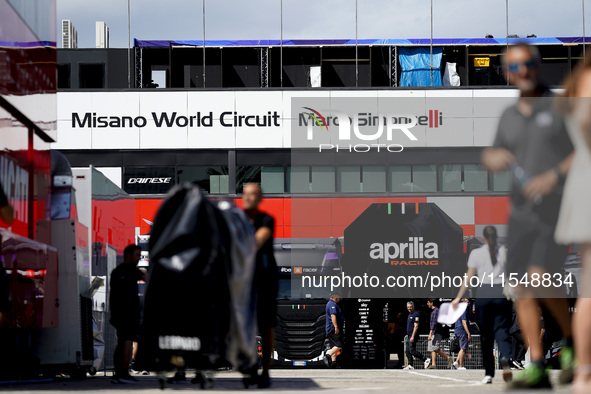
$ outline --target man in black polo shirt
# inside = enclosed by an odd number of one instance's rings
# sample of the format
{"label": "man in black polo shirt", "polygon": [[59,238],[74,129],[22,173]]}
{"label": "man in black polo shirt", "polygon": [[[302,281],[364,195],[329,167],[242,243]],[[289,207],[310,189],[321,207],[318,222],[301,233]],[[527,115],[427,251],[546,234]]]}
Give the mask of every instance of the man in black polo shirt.
{"label": "man in black polo shirt", "polygon": [[270,386],[269,370],[272,363],[272,355],[274,347],[274,329],[276,324],[278,281],[278,273],[277,264],[273,252],[273,243],[274,221],[273,217],[257,210],[262,200],[262,191],[260,185],[253,183],[243,185],[243,207],[247,216],[254,227],[257,250],[256,261],[255,284],[257,291],[257,319],[258,327],[262,340],[262,366],[263,370],[258,380],[258,388],[266,388]]}
{"label": "man in black polo shirt", "polygon": [[428,368],[431,363],[431,360],[427,358],[421,353],[416,348],[419,336],[418,331],[420,318],[420,314],[415,309],[414,301],[409,301],[407,304],[407,309],[409,313],[407,320],[407,337],[405,340],[406,356],[408,365],[403,368],[404,370],[414,369],[413,365],[413,357],[421,360],[424,364],[424,368]]}
{"label": "man in black polo shirt", "polygon": [[[561,199],[564,178],[568,172],[573,155],[573,147],[566,130],[563,119],[553,108],[550,91],[538,81],[541,59],[536,47],[521,43],[510,47],[503,59],[509,82],[519,89],[520,96],[516,104],[506,109],[500,119],[497,134],[492,147],[483,150],[482,162],[491,171],[512,170],[514,175],[511,214],[509,221],[506,277],[511,284],[511,278],[532,281],[532,274],[541,275],[558,273],[566,257],[568,248],[555,244],[554,235]],[[516,310],[523,335],[529,339],[532,364],[511,382],[509,388],[538,388],[551,387],[545,365],[542,345],[538,340],[540,329],[540,302],[544,302],[560,326],[567,344],[561,354],[562,373],[559,380],[563,383],[572,381],[574,358],[570,320],[566,299],[560,290],[547,286],[528,286],[520,283],[515,289],[517,299]]]}
{"label": "man in black polo shirt", "polygon": [[133,383],[138,380],[129,375],[129,366],[132,355],[132,345],[139,333],[140,319],[140,303],[137,284],[144,274],[136,267],[141,257],[141,248],[137,245],[129,245],[124,250],[124,262],[114,269],[111,274],[110,291],[110,323],[115,327],[117,335],[117,343],[114,354],[114,361],[115,373],[112,383]]}

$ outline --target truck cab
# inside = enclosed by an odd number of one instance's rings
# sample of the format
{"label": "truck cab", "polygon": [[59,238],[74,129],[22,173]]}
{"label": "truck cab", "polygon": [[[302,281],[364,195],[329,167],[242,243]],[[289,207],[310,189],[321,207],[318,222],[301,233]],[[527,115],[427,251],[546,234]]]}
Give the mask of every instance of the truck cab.
{"label": "truck cab", "polygon": [[[323,283],[322,277],[341,273],[340,258],[342,254],[341,242],[335,238],[301,238],[299,239],[274,239],[274,252],[278,267],[279,275],[278,305],[274,360],[274,366],[304,367],[324,365],[322,353],[325,345],[325,309],[330,293],[330,281],[327,288]],[[303,281],[303,277],[309,277],[309,280]]]}

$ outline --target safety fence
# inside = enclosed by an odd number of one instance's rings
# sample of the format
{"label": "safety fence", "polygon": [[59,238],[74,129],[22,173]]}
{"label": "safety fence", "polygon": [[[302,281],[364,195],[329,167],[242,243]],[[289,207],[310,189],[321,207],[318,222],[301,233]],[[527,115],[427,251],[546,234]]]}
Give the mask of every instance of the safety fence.
{"label": "safety fence", "polygon": [[[464,367],[468,369],[483,369],[482,349],[481,344],[480,335],[476,334],[471,336],[468,348],[464,357]],[[428,351],[428,335],[419,335],[419,337],[415,344],[416,350],[427,358],[431,358],[431,352]],[[456,352],[450,352],[450,346],[455,337],[454,334],[450,334],[450,338],[442,340],[440,349],[445,353],[452,356],[456,361],[458,353]],[[436,365],[437,369],[447,369],[447,360],[438,355]],[[412,365],[415,369],[420,369],[424,368],[423,362],[421,360],[414,358]],[[494,347],[495,364],[497,369],[499,368],[498,359],[498,351],[496,341]],[[405,365],[409,364],[407,359],[406,361],[406,349],[407,343],[405,338],[404,345],[405,361]]]}

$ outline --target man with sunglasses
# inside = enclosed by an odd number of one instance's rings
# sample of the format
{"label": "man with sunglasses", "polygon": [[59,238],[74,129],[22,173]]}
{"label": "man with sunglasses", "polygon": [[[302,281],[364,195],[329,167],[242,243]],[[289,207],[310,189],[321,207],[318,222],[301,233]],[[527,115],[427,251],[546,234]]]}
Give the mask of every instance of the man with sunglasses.
{"label": "man with sunglasses", "polygon": [[[559,210],[564,179],[570,167],[573,151],[573,147],[566,130],[563,118],[554,110],[550,90],[539,82],[541,58],[536,48],[525,43],[520,43],[509,47],[503,58],[503,63],[509,83],[518,88],[520,93],[517,103],[506,109],[501,117],[493,146],[482,151],[482,162],[491,171],[511,170],[514,176],[511,213],[508,232],[508,252],[506,278],[515,278],[519,280],[518,286],[513,287],[517,314],[523,335],[529,339],[532,363],[509,384],[509,388],[521,389],[550,387],[541,343],[537,340],[540,330],[540,306],[544,305],[551,313],[560,326],[566,344],[561,354],[561,383],[571,382],[574,359],[570,321],[567,302],[560,289],[542,285],[534,286],[532,279],[538,275],[559,273],[568,249],[555,243],[553,236]],[[505,286],[513,286],[509,280]]]}

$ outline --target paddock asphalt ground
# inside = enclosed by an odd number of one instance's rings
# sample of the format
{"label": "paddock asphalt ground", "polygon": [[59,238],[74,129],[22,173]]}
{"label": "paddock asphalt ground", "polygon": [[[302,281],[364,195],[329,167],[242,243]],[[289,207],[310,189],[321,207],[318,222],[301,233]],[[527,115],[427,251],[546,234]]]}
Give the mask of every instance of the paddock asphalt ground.
{"label": "paddock asphalt ground", "polygon": [[[397,392],[426,392],[449,393],[482,391],[495,392],[505,392],[505,385],[499,373],[490,385],[478,384],[485,374],[483,370],[456,371],[452,370],[420,370],[406,371],[389,369],[385,370],[315,369],[283,369],[272,371],[273,386],[261,392],[298,392],[302,391],[310,393],[345,392],[350,393]],[[156,376],[137,376],[139,384],[112,384],[110,376],[99,375],[82,380],[61,379],[47,382],[5,384],[0,383],[0,391],[26,393],[48,393],[70,391],[76,391],[88,393],[100,393],[105,391],[118,392],[128,391],[157,393],[161,392]],[[231,371],[220,371],[215,374],[215,384],[212,392],[237,392],[260,391],[255,388],[244,389],[241,375]],[[189,383],[193,373],[187,372],[188,380],[184,382],[166,385],[165,391],[201,391],[200,386]],[[561,386],[557,384],[558,371],[551,371],[551,380],[554,385],[554,392],[565,393],[571,392],[571,386]]]}

